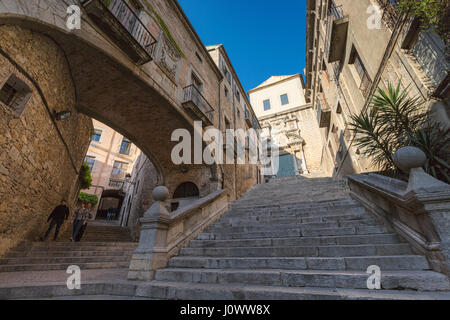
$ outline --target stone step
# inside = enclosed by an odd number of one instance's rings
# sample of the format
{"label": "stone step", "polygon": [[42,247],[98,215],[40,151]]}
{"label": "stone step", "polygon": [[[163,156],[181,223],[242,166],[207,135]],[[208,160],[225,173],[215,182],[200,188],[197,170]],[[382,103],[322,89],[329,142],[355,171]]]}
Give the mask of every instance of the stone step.
{"label": "stone step", "polygon": [[[269,286],[302,287],[339,288],[362,289],[367,289],[367,280],[369,276],[365,271],[345,271],[323,270],[251,270],[209,269],[188,269],[174,268],[156,271],[155,280],[160,281],[204,283],[231,284],[244,284]],[[450,283],[448,277],[442,274],[431,271],[381,271],[381,288],[384,290],[409,290],[432,291],[446,291],[450,290]]]}
{"label": "stone step", "polygon": [[91,243],[86,241],[84,242],[77,242],[58,241],[54,242],[38,242],[24,243],[16,248],[24,247],[28,248],[32,246],[33,247],[53,247],[57,246],[72,247],[80,247],[93,245],[97,247],[130,247],[137,246],[139,243],[131,242],[93,242]]}
{"label": "stone step", "polygon": [[128,255],[132,254],[135,250],[106,250],[102,251],[98,250],[92,251],[85,250],[69,251],[36,251],[31,251],[25,252],[20,252],[12,251],[6,254],[4,258],[9,258],[32,257],[75,257],[98,256],[117,256]]}
{"label": "stone step", "polygon": [[89,296],[108,295],[115,297],[134,297],[138,284],[126,282],[89,282],[83,281],[80,290],[69,290],[66,284],[42,283],[38,285],[20,285],[4,287],[0,286],[0,300],[26,299],[40,299],[60,297],[79,297],[87,300]]}
{"label": "stone step", "polygon": [[212,233],[204,232],[198,235],[197,240],[218,240],[241,239],[264,238],[273,238],[277,237],[281,238],[292,237],[309,237],[328,236],[351,235],[360,235],[373,234],[388,233],[387,229],[383,226],[377,225],[372,226],[361,226],[341,228],[330,228],[308,229],[297,228],[287,229],[286,228],[277,230],[240,233]]}
{"label": "stone step", "polygon": [[231,209],[230,211],[226,213],[226,217],[240,218],[255,217],[300,217],[304,218],[311,217],[319,217],[335,215],[342,214],[369,215],[361,206],[352,205],[352,206],[346,205],[348,206],[344,206],[330,207],[326,206],[318,208],[288,209],[271,208],[263,209],[257,209],[253,210],[248,208],[240,210]]}
{"label": "stone step", "polygon": [[82,263],[68,263],[46,264],[35,264],[13,265],[0,265],[0,272],[9,272],[32,271],[38,271],[61,270],[66,270],[69,266],[74,265],[79,266],[81,270],[86,269],[105,269],[124,268],[128,268],[130,263],[128,258],[128,261],[110,262],[104,262]]}
{"label": "stone step", "polygon": [[80,241],[85,241],[94,242],[98,241],[102,242],[103,241],[112,241],[110,242],[117,241],[128,241],[131,239],[127,237],[111,237],[97,236],[99,237],[94,236],[90,236],[85,238],[84,238]]}
{"label": "stone step", "polygon": [[181,268],[196,268],[219,269],[229,268],[234,269],[276,269],[299,270],[313,269],[314,270],[353,270],[366,271],[368,266],[375,265],[379,266],[383,270],[429,270],[429,264],[424,256],[414,255],[396,255],[392,256],[377,256],[343,257],[232,257],[217,257],[213,258],[180,256],[169,259],[168,267]]}
{"label": "stone step", "polygon": [[64,245],[44,246],[20,247],[15,248],[13,251],[18,252],[39,251],[110,251],[119,250],[119,251],[123,250],[127,251],[129,250],[133,250],[138,247],[135,244],[127,246],[96,246],[92,242],[88,245],[78,246],[77,245],[69,246]]}
{"label": "stone step", "polygon": [[349,197],[343,197],[342,199],[322,201],[308,202],[301,201],[293,202],[289,203],[275,202],[271,204],[263,204],[257,203],[254,205],[242,205],[242,202],[239,200],[231,203],[231,208],[233,211],[262,210],[266,209],[271,210],[278,209],[287,209],[300,210],[309,209],[313,210],[317,208],[322,208],[326,207],[330,208],[335,207],[340,207],[350,205],[359,205],[356,201]]}
{"label": "stone step", "polygon": [[335,222],[351,221],[368,220],[376,221],[376,219],[365,213],[361,213],[349,214],[347,213],[331,215],[330,214],[322,215],[317,215],[304,217],[300,216],[262,216],[230,217],[226,215],[222,216],[214,225],[215,226],[219,225],[224,226],[230,225],[237,226],[251,224],[255,225],[257,223],[262,225],[267,224],[279,224],[302,223]]}
{"label": "stone step", "polygon": [[243,232],[266,231],[268,232],[281,230],[284,229],[290,229],[299,228],[302,230],[313,230],[331,228],[341,228],[361,226],[369,226],[380,225],[375,219],[358,219],[360,220],[346,221],[320,222],[313,222],[305,223],[297,222],[285,223],[277,224],[279,223],[263,224],[260,223],[256,224],[251,224],[247,225],[241,224],[238,226],[234,226],[223,224],[215,224],[206,229],[205,232],[212,233],[220,234],[225,233],[239,233]]}
{"label": "stone step", "polygon": [[396,234],[377,234],[373,235],[359,235],[341,236],[319,237],[272,238],[260,239],[232,240],[192,240],[189,246],[190,248],[213,247],[258,247],[281,246],[294,246],[317,245],[341,245],[364,244],[391,244],[403,242]]}
{"label": "stone step", "polygon": [[9,265],[17,265],[40,264],[76,264],[80,263],[103,262],[123,262],[130,261],[131,257],[131,254],[127,255],[97,256],[70,257],[31,257],[9,258],[4,258],[0,259],[0,266]]}
{"label": "stone step", "polygon": [[399,255],[406,255],[413,254],[408,244],[391,244],[371,245],[342,245],[336,246],[332,245],[326,246],[302,246],[266,247],[249,247],[215,248],[182,248],[180,251],[180,256],[211,257],[303,257],[315,257],[368,256]]}
{"label": "stone step", "polygon": [[412,290],[378,290],[356,289],[316,288],[305,287],[301,288],[237,284],[211,284],[161,281],[153,281],[137,287],[136,292],[137,297],[147,297],[155,299],[198,300],[331,300],[368,299],[373,300],[377,299],[384,300],[450,300],[450,293],[445,292],[441,293],[431,292],[419,292]]}

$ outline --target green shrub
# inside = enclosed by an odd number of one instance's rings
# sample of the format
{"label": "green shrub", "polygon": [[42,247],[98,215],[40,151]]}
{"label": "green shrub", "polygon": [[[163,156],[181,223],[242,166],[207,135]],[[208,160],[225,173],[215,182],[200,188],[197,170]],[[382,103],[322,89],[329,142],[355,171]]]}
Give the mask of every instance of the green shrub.
{"label": "green shrub", "polygon": [[89,194],[82,192],[80,192],[78,199],[81,202],[90,203],[94,206],[98,203],[99,199],[98,199],[97,195]]}
{"label": "green shrub", "polygon": [[386,174],[396,176],[400,173],[393,160],[393,155],[399,148],[407,146],[414,146],[419,148],[426,154],[427,158],[424,168],[426,172],[445,182],[450,183],[450,150],[450,131],[431,120],[429,111],[424,111],[424,102],[418,97],[410,97],[407,89],[401,89],[400,82],[396,87],[389,83],[386,92],[379,87],[377,93],[372,98],[369,108],[360,114],[351,114],[351,128],[356,134],[354,141],[355,146],[361,149],[362,154],[372,159],[372,164]]}
{"label": "green shrub", "polygon": [[89,167],[87,163],[83,163],[82,168],[81,166],[79,177],[80,183],[80,187],[83,191],[83,189],[88,189],[91,187],[92,183],[92,178],[91,173]]}

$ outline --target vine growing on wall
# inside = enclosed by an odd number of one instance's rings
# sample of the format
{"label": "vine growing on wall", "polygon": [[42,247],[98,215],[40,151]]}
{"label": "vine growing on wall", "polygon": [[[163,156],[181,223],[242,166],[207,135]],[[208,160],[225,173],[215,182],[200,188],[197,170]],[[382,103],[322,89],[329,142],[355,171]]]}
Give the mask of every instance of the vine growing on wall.
{"label": "vine growing on wall", "polygon": [[158,14],[147,0],[143,0],[151,12],[145,9],[143,10],[150,16],[157,19],[156,20],[157,22],[160,27],[171,43],[178,52],[184,59],[186,57],[185,56],[183,52],[173,37],[168,27],[160,15]]}
{"label": "vine growing on wall", "polygon": [[450,0],[423,0],[419,1],[415,0],[398,0],[398,11],[412,15],[419,19],[422,29],[432,29],[436,31],[446,43],[449,43],[450,33]]}
{"label": "vine growing on wall", "polygon": [[91,173],[89,167],[87,163],[83,163],[82,167],[81,167],[79,175],[80,187],[82,189],[88,189],[91,187],[92,183],[92,178]]}

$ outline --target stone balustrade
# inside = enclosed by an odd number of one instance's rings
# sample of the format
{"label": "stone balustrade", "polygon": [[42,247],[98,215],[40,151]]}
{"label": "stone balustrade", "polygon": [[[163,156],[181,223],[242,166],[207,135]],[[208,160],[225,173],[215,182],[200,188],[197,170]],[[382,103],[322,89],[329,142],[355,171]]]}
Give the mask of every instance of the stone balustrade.
{"label": "stone balustrade", "polygon": [[171,213],[169,213],[165,205],[169,193],[166,187],[161,186],[155,188],[153,192],[153,197],[155,202],[145,214],[141,221],[141,230],[139,246],[133,255],[130,266],[128,277],[131,280],[152,280],[156,270],[166,267],[169,259],[178,253],[179,249],[188,245],[189,241],[193,239],[206,228],[218,219],[224,213],[228,210],[228,198],[225,190],[219,190]]}
{"label": "stone balustrade", "polygon": [[408,147],[398,150],[394,157],[396,164],[400,169],[409,173],[409,183],[372,173],[359,175],[349,175],[348,181],[352,197],[361,203],[389,228],[398,233],[409,242],[415,251],[426,256],[432,268],[437,271],[450,275],[450,185],[440,181],[425,173],[422,167],[426,159],[425,154],[419,149],[412,147]]}

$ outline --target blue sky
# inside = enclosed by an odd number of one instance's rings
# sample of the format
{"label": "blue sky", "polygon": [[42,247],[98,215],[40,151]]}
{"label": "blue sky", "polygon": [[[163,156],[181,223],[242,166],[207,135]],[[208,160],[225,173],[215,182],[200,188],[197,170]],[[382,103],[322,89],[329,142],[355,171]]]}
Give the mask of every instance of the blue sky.
{"label": "blue sky", "polygon": [[257,86],[272,75],[283,75],[299,73],[303,73],[305,62],[306,20],[306,0],[185,0],[178,0],[183,9],[205,45],[223,43],[242,84],[247,91]]}

